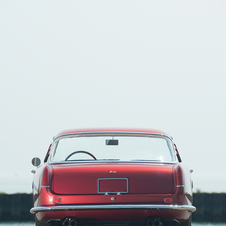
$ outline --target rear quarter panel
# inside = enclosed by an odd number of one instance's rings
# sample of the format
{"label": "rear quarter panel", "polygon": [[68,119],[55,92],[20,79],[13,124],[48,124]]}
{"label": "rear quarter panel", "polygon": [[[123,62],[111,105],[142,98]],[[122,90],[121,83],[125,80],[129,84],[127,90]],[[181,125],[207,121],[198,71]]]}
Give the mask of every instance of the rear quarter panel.
{"label": "rear quarter panel", "polygon": [[193,196],[192,198],[193,193],[192,188],[193,190],[193,182],[192,182],[190,170],[183,164],[182,163],[178,163],[174,170],[175,172],[175,193],[178,198],[180,198],[181,202],[184,204],[186,204],[191,205],[193,202]]}

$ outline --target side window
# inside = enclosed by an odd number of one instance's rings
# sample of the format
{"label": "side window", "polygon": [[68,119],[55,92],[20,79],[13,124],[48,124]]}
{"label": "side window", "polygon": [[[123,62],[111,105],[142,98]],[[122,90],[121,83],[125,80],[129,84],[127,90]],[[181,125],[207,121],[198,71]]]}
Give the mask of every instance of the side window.
{"label": "side window", "polygon": [[48,158],[49,157],[52,145],[51,143],[48,149],[47,153],[45,157],[44,162],[47,162]]}

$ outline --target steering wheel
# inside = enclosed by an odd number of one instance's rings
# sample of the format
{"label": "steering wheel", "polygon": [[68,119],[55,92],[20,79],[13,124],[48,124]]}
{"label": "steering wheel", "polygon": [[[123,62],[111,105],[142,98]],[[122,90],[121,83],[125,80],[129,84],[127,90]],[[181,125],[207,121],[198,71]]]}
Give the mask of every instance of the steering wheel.
{"label": "steering wheel", "polygon": [[95,156],[90,153],[89,152],[80,150],[81,151],[76,151],[71,153],[71,154],[66,157],[65,161],[66,161],[73,155],[79,153],[84,153],[89,155],[95,160],[97,160]]}

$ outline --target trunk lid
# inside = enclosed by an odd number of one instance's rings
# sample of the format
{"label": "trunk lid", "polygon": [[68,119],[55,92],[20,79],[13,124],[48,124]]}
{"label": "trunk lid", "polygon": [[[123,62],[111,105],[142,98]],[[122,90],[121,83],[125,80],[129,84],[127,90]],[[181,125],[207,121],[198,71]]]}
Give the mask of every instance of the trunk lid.
{"label": "trunk lid", "polygon": [[168,194],[172,192],[174,181],[173,170],[174,164],[150,163],[69,163],[65,164],[53,164],[52,166],[53,170],[51,186],[51,190],[56,194],[81,195],[111,193],[145,194]]}

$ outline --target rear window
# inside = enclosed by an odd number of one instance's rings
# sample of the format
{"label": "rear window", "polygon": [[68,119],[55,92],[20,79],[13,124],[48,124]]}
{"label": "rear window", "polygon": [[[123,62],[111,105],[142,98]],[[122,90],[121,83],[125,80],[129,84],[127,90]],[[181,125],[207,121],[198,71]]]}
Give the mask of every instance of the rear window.
{"label": "rear window", "polygon": [[51,161],[117,161],[146,161],[169,162],[176,161],[175,153],[172,142],[168,137],[159,136],[121,135],[116,134],[108,135],[98,134],[100,135],[84,135],[86,136],[73,135],[63,136],[56,139],[53,143],[52,153],[51,157]]}

